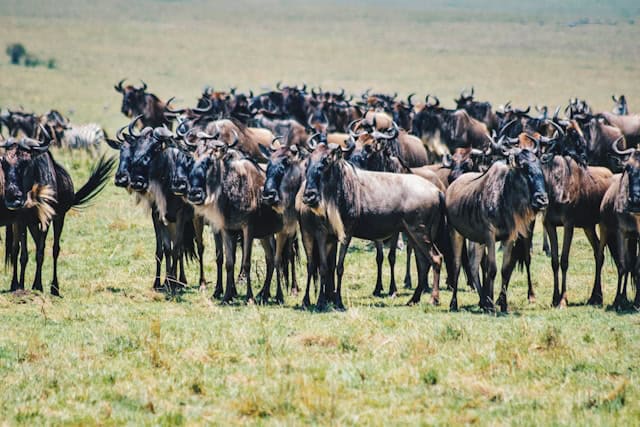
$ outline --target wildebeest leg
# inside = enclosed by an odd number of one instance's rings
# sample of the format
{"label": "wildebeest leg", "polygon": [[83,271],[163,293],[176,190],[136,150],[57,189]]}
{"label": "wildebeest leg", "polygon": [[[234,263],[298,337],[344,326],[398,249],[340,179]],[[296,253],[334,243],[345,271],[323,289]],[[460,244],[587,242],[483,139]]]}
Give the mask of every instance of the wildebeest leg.
{"label": "wildebeest leg", "polygon": [[[613,242],[609,242],[610,248],[618,272],[616,294],[613,303],[613,308],[617,309],[620,307],[623,285],[623,281],[626,280],[629,269],[629,259],[628,254],[624,250],[626,239],[621,231],[616,231],[615,237]],[[603,254],[604,251],[604,246],[607,241],[607,234],[608,230],[602,223],[600,227],[601,232],[600,249]]]}
{"label": "wildebeest leg", "polygon": [[35,224],[30,224],[29,229],[33,238],[36,243],[36,270],[32,287],[33,290],[43,291],[42,280],[42,267],[44,259],[45,245],[48,232],[48,226],[43,230],[39,230],[39,225]]}
{"label": "wildebeest leg", "polygon": [[598,238],[596,234],[595,226],[596,225],[584,228],[584,232],[592,247],[596,264],[595,267],[595,272],[594,283],[591,295],[588,301],[588,304],[593,305],[603,305],[603,296],[601,282],[601,273],[604,260],[604,254],[600,252],[599,247],[600,246]]}
{"label": "wildebeest leg", "polygon": [[[264,303],[268,302],[270,295],[270,286],[274,269],[274,249],[272,243],[272,238],[259,239],[263,248],[265,256],[266,274],[262,289],[258,295],[260,302]],[[276,301],[282,305],[284,302],[281,284],[281,280],[277,280],[277,288]]]}
{"label": "wildebeest leg", "polygon": [[407,242],[406,249],[406,268],[404,282],[404,288],[407,289],[411,289],[412,287],[411,270],[411,262],[412,250],[413,250],[411,242]]}
{"label": "wildebeest leg", "polygon": [[181,286],[183,287],[188,285],[184,264],[185,254],[180,254],[178,257],[178,265],[179,277],[178,281]]}
{"label": "wildebeest leg", "polygon": [[[222,297],[223,293],[223,272],[224,252],[223,248],[224,248],[223,236],[221,232],[213,232],[214,241],[216,258],[216,283],[214,291],[213,298],[218,299]],[[231,298],[235,297],[235,294],[231,293]]]}
{"label": "wildebeest leg", "polygon": [[321,286],[318,294],[317,305],[318,308],[325,308],[333,293],[333,288],[330,282],[328,260],[329,255],[328,252],[329,248],[327,242],[326,236],[322,233],[318,233],[316,237],[318,248],[318,264]]}
{"label": "wildebeest leg", "polygon": [[161,266],[164,254],[163,249],[162,240],[159,221],[155,212],[152,214],[152,218],[156,242],[155,260],[156,262],[156,273],[153,286],[153,290],[162,290],[161,281]]}
{"label": "wildebeest leg", "polygon": [[[475,279],[472,272],[472,265],[471,261],[469,257],[469,250],[471,250],[467,248],[467,243],[466,239],[463,243],[463,248],[461,258],[461,265],[466,277],[467,281],[467,285],[472,289],[478,292],[478,290],[475,286],[476,281],[480,282],[479,281],[479,277]],[[480,266],[478,261],[478,267]],[[479,268],[478,268],[478,272],[479,272]]]}
{"label": "wildebeest leg", "polygon": [[58,275],[57,276],[58,259],[60,251],[60,244],[61,234],[63,230],[64,224],[65,216],[66,215],[62,214],[53,221],[53,230],[54,234],[53,251],[52,253],[53,257],[53,278],[51,283],[50,290],[51,294],[55,296],[60,296],[59,290]]}
{"label": "wildebeest leg", "polygon": [[296,272],[296,261],[300,255],[299,248],[298,239],[297,235],[293,235],[295,236],[290,237],[289,242],[291,255],[290,259],[291,267],[291,291],[290,291],[292,295],[297,295],[300,291],[297,279]]}
{"label": "wildebeest leg", "polygon": [[206,288],[206,282],[204,270],[204,261],[203,257],[204,253],[204,243],[203,238],[204,226],[204,222],[202,217],[195,217],[192,219],[195,232],[196,247],[197,249],[199,265],[199,287],[200,291],[204,291]]}
{"label": "wildebeest leg", "polygon": [[[634,250],[635,259],[635,263],[633,269],[633,278],[636,292],[634,300],[633,306],[636,310],[640,309],[640,258],[637,254],[637,237],[634,237],[634,240],[636,240]],[[626,297],[626,291],[625,294]]]}
{"label": "wildebeest leg", "polygon": [[496,259],[496,243],[493,236],[486,239],[487,243],[486,245],[487,255],[487,268],[486,275],[487,279],[484,285],[484,297],[482,306],[480,307],[489,311],[494,311],[495,309],[493,301],[494,293],[494,283],[497,272]]}
{"label": "wildebeest leg", "polygon": [[308,233],[301,232],[303,245],[305,251],[307,262],[307,280],[305,292],[302,303],[303,308],[310,307],[310,292],[311,282],[313,278],[317,268],[317,261],[316,257],[314,253],[314,236]]}
{"label": "wildebeest leg", "polygon": [[[285,252],[287,241],[287,236],[283,233],[277,233],[276,236],[275,257],[276,279],[278,292],[282,293],[282,285],[281,280],[283,269],[283,253]],[[265,281],[262,288],[257,296],[260,302],[266,303],[270,298],[270,286],[271,280]],[[269,262],[268,257],[270,256],[273,258],[273,250],[270,246],[268,250],[262,242],[265,253],[265,257],[267,261],[267,277],[269,277]],[[283,303],[283,301],[278,301],[279,303]],[[267,254],[269,250],[270,255]],[[273,263],[273,259],[270,261]]]}
{"label": "wildebeest leg", "polygon": [[544,226],[546,231],[549,238],[550,247],[551,255],[551,262],[554,280],[554,288],[552,302],[552,306],[558,306],[560,302],[559,282],[558,273],[559,267],[558,244],[557,231],[555,227],[545,221]]}
{"label": "wildebeest leg", "polygon": [[[343,309],[344,307],[341,300],[341,291],[342,279],[344,271],[344,262],[352,236],[347,234],[344,239],[340,244],[337,266],[336,270],[337,280],[337,286],[336,295],[334,299],[335,304],[338,308]],[[382,241],[376,241],[376,246],[379,242],[382,246]]]}
{"label": "wildebeest leg", "polygon": [[435,305],[439,305],[439,287],[441,270],[442,262],[442,255],[438,251],[436,247],[429,243],[428,245],[429,257],[427,267],[432,266],[434,271],[433,276],[433,288],[431,294],[431,304]]}
{"label": "wildebeest leg", "polygon": [[566,307],[568,303],[567,298],[567,285],[566,281],[567,277],[567,273],[569,262],[569,258],[574,228],[572,224],[565,224],[564,231],[562,253],[560,264],[562,272],[562,284],[561,295],[559,303],[560,307]]}
{"label": "wildebeest leg", "polygon": [[[467,264],[466,268],[468,268],[467,279],[471,281],[471,286],[477,293],[480,299],[478,304],[481,305],[482,297],[482,283],[486,283],[486,279],[480,281],[480,269],[485,253],[485,249],[483,245],[478,243],[465,240],[462,253],[462,261],[464,267],[465,255]],[[482,270],[486,271],[486,267]]]}
{"label": "wildebeest leg", "polygon": [[19,289],[24,289],[24,282],[19,282],[18,277],[18,258],[20,251],[20,246],[22,237],[19,225],[17,224],[11,224],[6,226],[6,239],[7,247],[10,247],[10,251],[11,263],[13,268],[11,286],[10,290],[13,292]]}
{"label": "wildebeest leg", "polygon": [[628,266],[623,289],[623,293],[625,305],[628,305],[629,302],[627,298],[627,277],[631,274],[635,280],[636,275],[636,271],[635,267],[638,259],[637,254],[638,239],[637,235],[631,235],[628,240],[627,251],[629,255],[629,261],[627,264]]}
{"label": "wildebeest leg", "polygon": [[532,305],[536,301],[535,294],[531,277],[531,252],[533,245],[533,235],[535,224],[535,219],[529,228],[529,235],[525,238],[526,246],[524,256],[524,262],[527,276],[528,292],[528,300]]}
{"label": "wildebeest leg", "polygon": [[226,278],[226,283],[225,292],[222,301],[224,303],[230,302],[235,296],[234,272],[235,264],[235,255],[237,243],[237,239],[235,233],[224,231],[222,233],[222,237],[224,244]]}
{"label": "wildebeest leg", "polygon": [[246,284],[247,288],[246,299],[247,302],[253,302],[254,298],[252,289],[251,284],[251,277],[250,273],[251,261],[252,246],[253,240],[253,231],[251,225],[247,224],[242,230],[243,242],[243,247],[242,262],[241,271],[243,271],[245,275]]}
{"label": "wildebeest leg", "polygon": [[452,245],[454,267],[453,270],[453,277],[450,282],[452,286],[452,295],[450,305],[450,311],[458,311],[457,295],[458,281],[461,264],[462,254],[464,247],[464,239],[461,234],[460,234],[451,228],[450,233]]}
{"label": "wildebeest leg", "polygon": [[390,239],[390,247],[389,251],[388,258],[390,269],[390,275],[389,296],[394,297],[397,293],[397,287],[395,277],[395,266],[397,246],[400,235],[401,234],[397,233]]}
{"label": "wildebeest leg", "polygon": [[374,242],[376,250],[376,257],[377,275],[376,282],[374,290],[373,295],[377,297],[382,297],[383,288],[382,281],[382,265],[384,257],[383,248],[383,242],[379,240]]}
{"label": "wildebeest leg", "polygon": [[508,308],[507,297],[507,292],[510,279],[512,273],[516,263],[516,259],[513,255],[513,251],[515,243],[514,241],[508,241],[503,246],[503,259],[501,271],[501,279],[502,283],[501,288],[501,292],[497,302],[502,312],[507,312]]}
{"label": "wildebeest leg", "polygon": [[543,230],[543,250],[547,257],[551,257],[552,256],[552,252],[550,248],[549,238],[548,234],[544,228]]}

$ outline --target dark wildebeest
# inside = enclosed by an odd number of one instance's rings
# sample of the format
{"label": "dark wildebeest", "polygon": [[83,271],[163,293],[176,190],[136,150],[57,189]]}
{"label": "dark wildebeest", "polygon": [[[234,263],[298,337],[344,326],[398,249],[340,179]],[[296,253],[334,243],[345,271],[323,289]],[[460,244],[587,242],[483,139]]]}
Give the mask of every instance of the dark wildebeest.
{"label": "dark wildebeest", "polygon": [[[167,276],[165,282],[166,289],[174,290],[187,283],[183,262],[184,258],[190,259],[196,256],[194,245],[194,239],[198,246],[198,253],[203,252],[202,237],[202,224],[194,220],[193,211],[190,205],[183,202],[181,198],[173,193],[170,188],[176,160],[169,146],[172,142],[171,134],[165,127],[154,130],[147,126],[140,134],[135,134],[135,124],[141,117],[136,117],[128,126],[128,134],[121,129],[116,134],[118,141],[107,140],[110,147],[119,151],[120,159],[115,179],[116,186],[126,188],[130,191],[135,191],[137,200],[150,209],[156,240],[156,272],[153,288],[159,290],[163,288],[161,284],[161,266],[163,258],[165,259]],[[201,270],[200,285],[205,285],[202,265],[203,259],[199,258]],[[180,276],[178,280],[177,270],[178,262],[180,266]]]}
{"label": "dark wildebeest", "polygon": [[[551,260],[554,277],[553,305],[563,307],[567,305],[566,279],[571,244],[575,227],[582,228],[593,249],[595,263],[595,274],[593,290],[588,304],[602,305],[601,274],[603,259],[598,250],[599,243],[595,228],[600,221],[600,205],[605,192],[608,188],[612,174],[610,170],[602,167],[586,166],[586,142],[581,130],[575,121],[569,121],[566,131],[558,125],[558,137],[544,142],[548,146],[542,160],[545,181],[549,194],[549,205],[544,216],[544,227],[550,240]],[[560,260],[558,254],[558,238],[556,228],[560,226],[564,227],[562,253]],[[558,268],[562,268],[562,290],[559,291]]]}
{"label": "dark wildebeest", "polygon": [[496,274],[495,246],[497,241],[504,241],[504,251],[501,275],[502,285],[500,296],[497,302],[503,312],[507,310],[507,289],[515,261],[512,255],[514,244],[518,236],[529,234],[529,225],[539,210],[546,208],[548,201],[541,165],[534,151],[527,149],[499,147],[508,161],[496,161],[485,173],[466,173],[451,183],[446,194],[447,215],[451,229],[455,265],[453,283],[453,292],[450,309],[457,310],[457,285],[464,239],[479,243],[486,246],[487,254],[487,266],[485,284],[474,283],[480,297],[480,308],[493,310],[493,284]]}
{"label": "dark wildebeest", "polygon": [[457,105],[456,109],[464,109],[473,118],[484,123],[489,130],[498,130],[498,118],[493,111],[490,102],[480,102],[474,100],[474,89],[472,86],[471,91],[467,96],[464,90],[460,93],[460,97],[454,101]]}
{"label": "dark wildebeest", "polygon": [[165,125],[171,130],[172,124],[172,120],[165,115],[165,103],[160,100],[156,95],[146,92],[147,84],[143,81],[143,86],[138,88],[130,84],[123,88],[123,84],[126,79],[122,79],[118,84],[114,86],[115,90],[123,95],[121,110],[122,114],[131,119],[137,116],[142,115],[140,122],[142,127],[157,127]]}
{"label": "dark wildebeest", "polygon": [[234,274],[236,246],[238,234],[242,234],[243,248],[241,274],[245,277],[247,285],[246,301],[253,301],[253,294],[251,286],[250,269],[252,246],[254,238],[260,239],[265,252],[267,268],[265,283],[270,282],[274,268],[274,257],[271,242],[273,234],[283,228],[282,216],[269,207],[261,203],[262,191],[265,181],[264,173],[257,164],[243,156],[240,152],[233,149],[238,143],[238,137],[230,145],[203,135],[205,140],[196,151],[196,161],[189,175],[188,201],[194,206],[196,213],[203,216],[216,230],[220,230],[223,235],[226,276],[226,287],[222,302],[228,302],[236,295]]}
{"label": "dark wildebeest", "polygon": [[[298,224],[298,215],[295,205],[295,199],[301,185],[303,177],[303,163],[305,159],[304,146],[292,145],[285,145],[278,148],[273,147],[270,154],[270,158],[266,172],[266,179],[262,194],[262,203],[270,207],[277,213],[282,215],[283,228],[276,233],[276,241],[275,262],[277,273],[277,289],[276,300],[280,303],[284,303],[280,276],[284,276],[285,287],[288,287],[288,261],[285,255],[290,255],[292,274],[292,284],[291,289],[294,293],[298,291],[297,281],[295,275],[295,259],[293,258]],[[267,287],[260,292],[262,300],[267,301],[270,296],[269,284],[265,283]]]}
{"label": "dark wildebeest", "polygon": [[[60,240],[66,214],[71,208],[81,208],[97,196],[104,186],[116,160],[101,158],[93,169],[87,182],[76,193],[69,173],[55,161],[48,149],[51,139],[45,131],[41,132],[48,139],[44,142],[24,137],[19,143],[11,141],[3,145],[7,150],[1,160],[4,178],[4,204],[8,210],[20,210],[30,205],[29,197],[34,187],[45,186],[52,189],[50,206],[53,210],[52,219],[54,232],[53,253],[53,276],[50,289],[52,295],[59,296],[58,267],[58,259],[60,251]],[[49,227],[41,222],[30,221],[22,223],[13,239],[19,239],[23,256],[21,260],[22,274],[17,287],[24,289],[24,271],[27,261],[26,232],[28,228],[36,244],[36,270],[32,289],[42,291],[42,266],[44,259],[46,239]],[[17,258],[15,251],[9,259],[15,265]]]}
{"label": "dark wildebeest", "polygon": [[617,269],[618,277],[616,295],[612,306],[617,309],[624,308],[628,305],[627,296],[627,282],[630,272],[635,281],[636,295],[633,305],[634,309],[640,309],[640,260],[637,256],[637,247],[640,231],[640,150],[633,148],[621,150],[615,144],[612,148],[614,152],[624,160],[624,168],[622,173],[613,176],[611,183],[604,196],[600,208],[601,219],[600,226],[600,256],[604,257],[605,246],[609,247]]}
{"label": "dark wildebeest", "polygon": [[[342,309],[341,283],[346,253],[352,236],[374,241],[386,239],[401,231],[406,232],[415,247],[418,257],[419,284],[410,303],[417,303],[427,281],[427,271],[432,264],[439,273],[441,260],[434,243],[443,220],[443,194],[433,185],[420,177],[412,175],[375,172],[359,170],[343,159],[343,151],[352,152],[356,144],[352,141],[346,149],[336,145],[319,144],[310,157],[306,168],[302,199],[303,205],[318,217],[327,219],[328,228],[321,232],[342,243],[337,266],[337,289],[332,289],[333,281],[328,277],[334,273],[328,268],[326,248],[319,244],[320,260],[320,273],[327,287],[321,290],[321,295],[336,306]],[[436,274],[432,296],[434,302],[438,302],[439,278]]]}
{"label": "dark wildebeest", "polygon": [[612,95],[612,99],[615,104],[613,110],[611,111],[615,114],[620,115],[627,115],[629,114],[628,107],[625,95],[620,95],[619,99],[618,97],[617,99],[615,95]]}

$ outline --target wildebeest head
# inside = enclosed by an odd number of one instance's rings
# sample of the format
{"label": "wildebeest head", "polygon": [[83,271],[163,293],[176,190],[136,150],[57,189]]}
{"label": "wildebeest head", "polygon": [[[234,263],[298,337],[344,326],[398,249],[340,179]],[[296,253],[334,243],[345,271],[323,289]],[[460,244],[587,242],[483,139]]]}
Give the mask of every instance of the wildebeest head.
{"label": "wildebeest head", "polygon": [[628,115],[628,110],[627,103],[625,95],[620,95],[620,97],[616,99],[615,95],[612,95],[612,100],[613,100],[615,104],[613,110],[614,113],[620,115]]}
{"label": "wildebeest head", "polygon": [[302,200],[304,204],[312,208],[318,208],[323,201],[324,185],[332,186],[336,185],[338,178],[336,174],[339,163],[343,161],[343,156],[352,152],[355,147],[355,143],[352,140],[347,148],[343,148],[336,144],[319,144],[311,154],[307,163],[305,174],[306,180]]}
{"label": "wildebeest head", "polygon": [[169,147],[167,150],[168,165],[170,172],[169,188],[172,193],[178,196],[187,196],[189,185],[189,175],[194,163],[194,158],[188,153],[177,147]]}
{"label": "wildebeest head", "polygon": [[509,166],[517,171],[526,180],[529,192],[531,206],[535,212],[545,209],[548,205],[548,195],[546,189],[544,177],[540,161],[536,153],[537,149],[535,150],[516,148],[512,148],[504,152],[508,161]]}
{"label": "wildebeest head", "polygon": [[28,195],[34,186],[36,174],[34,168],[34,159],[48,150],[49,144],[28,138],[23,138],[19,140],[11,139],[0,144],[0,147],[6,149],[5,153],[0,160],[4,176],[4,202],[6,207],[11,210],[15,210],[24,208],[28,198]]}
{"label": "wildebeest head", "polygon": [[131,189],[142,192],[148,189],[152,173],[160,168],[160,155],[167,144],[172,139],[172,135],[170,131],[164,127],[159,127],[154,129],[150,127],[145,127],[140,134],[134,134],[134,127],[137,118],[129,124],[129,132],[131,136],[135,138],[135,142],[131,145],[131,155],[129,171]]}
{"label": "wildebeest head", "polygon": [[128,126],[124,126],[117,131],[116,136],[116,140],[107,139],[106,141],[109,147],[119,152],[119,161],[115,176],[115,186],[123,188],[127,188],[130,183],[129,169],[132,155],[132,145],[135,141],[135,138],[128,134],[124,133],[124,129]]}
{"label": "wildebeest head", "polygon": [[617,156],[624,162],[623,174],[621,180],[621,199],[618,203],[617,209],[634,214],[640,214],[640,150],[635,148],[631,148],[624,150],[620,150],[618,146],[623,137],[621,137],[612,144],[612,149]]}
{"label": "wildebeest head", "polygon": [[131,118],[142,113],[144,107],[146,102],[145,96],[146,94],[147,85],[143,80],[142,82],[143,86],[137,88],[132,85],[123,86],[125,79],[122,79],[118,84],[114,86],[115,90],[123,95],[123,99],[121,107],[121,112],[126,116]]}
{"label": "wildebeest head", "polygon": [[443,166],[452,170],[448,177],[449,184],[453,182],[463,174],[469,172],[475,172],[479,171],[481,163],[481,158],[485,156],[485,153],[479,149],[468,147],[458,147],[454,150],[453,155],[446,155],[443,159]]}
{"label": "wildebeest head", "polygon": [[288,189],[283,189],[283,182],[284,178],[294,166],[298,165],[303,157],[302,151],[295,145],[283,146],[272,150],[269,157],[269,161],[266,172],[266,179],[263,190],[262,197],[262,202],[266,205],[271,207],[275,210],[281,210],[281,203],[283,199],[283,190],[286,191]]}

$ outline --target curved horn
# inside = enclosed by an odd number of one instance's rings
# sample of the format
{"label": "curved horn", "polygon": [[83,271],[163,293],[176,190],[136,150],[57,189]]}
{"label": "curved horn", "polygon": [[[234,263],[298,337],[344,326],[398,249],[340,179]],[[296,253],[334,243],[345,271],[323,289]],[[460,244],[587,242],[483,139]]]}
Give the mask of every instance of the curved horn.
{"label": "curved horn", "polygon": [[231,129],[234,135],[234,141],[227,147],[231,148],[235,147],[239,142],[239,136],[235,129]]}
{"label": "curved horn", "polygon": [[415,93],[411,93],[407,98],[407,102],[410,107],[413,106],[412,101],[412,97],[415,96]]}
{"label": "curved horn", "polygon": [[143,114],[136,116],[128,126],[128,133],[133,137],[139,137],[140,135],[138,132],[137,136],[134,131],[135,126],[136,122],[143,118]]}
{"label": "curved horn", "polygon": [[122,127],[118,129],[118,130],[116,133],[116,137],[117,141],[121,142],[125,142],[125,137],[124,139],[123,132],[125,128],[127,128],[128,125],[126,125]]}
{"label": "curved horn", "polygon": [[433,107],[439,107],[440,103],[440,101],[438,97],[434,95],[433,97],[435,100],[435,105],[434,103]]}
{"label": "curved horn", "polygon": [[165,126],[161,126],[163,127],[158,127],[153,130],[153,136],[157,139],[159,140],[172,138],[173,136],[172,132]]}
{"label": "curved horn", "polygon": [[279,91],[283,90],[281,88],[281,81],[278,81],[276,84],[276,89]]}
{"label": "curved horn", "polygon": [[342,99],[343,98],[345,94],[345,89],[343,88],[341,88],[341,91],[339,95]]}
{"label": "curved horn", "polygon": [[202,115],[202,114],[206,114],[212,111],[214,106],[214,105],[210,98],[205,98],[205,103],[206,101],[208,105],[206,107],[198,108],[193,108],[192,111]]}
{"label": "curved horn", "polygon": [[[217,139],[219,134],[211,135],[203,131],[199,131],[196,135],[198,139],[203,139],[207,140],[212,139]],[[188,131],[191,132],[191,131],[192,130]]]}
{"label": "curved horn", "polygon": [[364,131],[357,133],[353,130],[355,127],[356,123],[360,123],[363,119],[354,119],[348,126],[349,134],[355,139],[367,133],[368,132]]}
{"label": "curved horn", "polygon": [[499,137],[503,135],[505,135],[504,134],[508,128],[518,121],[518,119],[513,119],[505,125],[500,129],[498,135]]}
{"label": "curved horn", "polygon": [[616,103],[620,102],[617,100],[619,99],[616,99],[615,95],[612,95],[612,100]]}
{"label": "curved horn", "polygon": [[476,148],[472,148],[470,152],[470,155],[473,156],[481,156],[485,154],[484,151]]}
{"label": "curved horn", "polygon": [[299,90],[302,92],[306,92],[307,86],[307,84],[303,82],[303,88]]}
{"label": "curved horn", "polygon": [[120,80],[117,85],[114,86],[115,90],[120,93],[121,93],[125,90],[124,89],[122,86],[126,78],[123,78],[125,79]]}
{"label": "curved horn", "polygon": [[624,136],[621,136],[618,138],[613,142],[611,147],[614,152],[619,155],[622,156],[628,155],[633,153],[636,149],[634,148],[630,148],[623,150],[619,150],[618,145],[619,142],[623,139],[624,139]]}
{"label": "curved horn", "polygon": [[563,128],[552,120],[547,120],[559,133],[559,135],[564,136],[565,134],[565,132]]}
{"label": "curved horn", "polygon": [[143,87],[141,89],[144,91],[146,91],[147,87],[147,85],[142,79],[141,81],[143,85]]}
{"label": "curved horn", "polygon": [[444,167],[448,169],[451,168],[452,164],[453,164],[451,155],[448,153],[447,153],[443,156],[442,161],[443,168]]}
{"label": "curved horn", "polygon": [[[269,147],[271,151],[276,151],[278,147],[277,147],[273,144],[277,141],[280,142],[279,139],[283,137],[279,135],[278,136],[274,136],[274,137],[271,142]],[[280,143],[281,145],[283,144],[281,143]]]}
{"label": "curved horn", "polygon": [[523,133],[525,137],[534,143],[534,148],[533,152],[537,154],[539,151],[540,143],[541,143],[539,139],[535,138],[527,133]]}
{"label": "curved horn", "polygon": [[183,114],[186,110],[187,109],[182,109],[174,110],[170,108],[171,101],[172,102],[175,98],[176,97],[172,97],[166,102],[165,106],[165,110],[170,113],[175,114]]}
{"label": "curved horn", "polygon": [[520,113],[523,114],[528,114],[531,108],[530,104],[525,110],[521,110]]}
{"label": "curved horn", "polygon": [[553,118],[555,121],[558,117],[559,112],[561,108],[562,107],[558,105],[555,110],[554,113]]}
{"label": "curved horn", "polygon": [[316,133],[315,133],[308,138],[306,142],[306,146],[310,149],[313,150],[317,147],[318,143],[314,141],[316,140],[314,139],[321,135],[322,134],[318,132]]}
{"label": "curved horn", "polygon": [[474,95],[474,88],[472,85],[471,92],[470,96],[473,97]]}

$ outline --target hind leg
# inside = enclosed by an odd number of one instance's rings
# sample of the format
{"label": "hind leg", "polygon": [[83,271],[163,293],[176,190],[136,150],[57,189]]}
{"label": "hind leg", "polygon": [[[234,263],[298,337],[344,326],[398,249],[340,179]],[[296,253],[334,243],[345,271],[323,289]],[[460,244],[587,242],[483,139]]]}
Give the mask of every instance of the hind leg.
{"label": "hind leg", "polygon": [[604,260],[604,255],[600,248],[600,242],[596,234],[595,226],[584,228],[585,234],[591,245],[594,254],[595,264],[595,274],[593,287],[591,295],[587,303],[591,305],[597,305],[599,306],[603,304],[603,295],[601,281],[601,272]]}
{"label": "hind leg", "polygon": [[376,257],[376,263],[377,271],[376,282],[373,294],[373,296],[382,297],[383,290],[382,279],[382,264],[384,259],[384,255],[383,250],[384,249],[382,241],[375,241]]}
{"label": "hind leg", "polygon": [[404,282],[404,288],[407,289],[411,289],[412,287],[411,270],[411,264],[412,250],[413,250],[411,242],[407,242],[406,247],[406,266]]}
{"label": "hind leg", "polygon": [[60,296],[59,290],[58,275],[57,276],[58,268],[58,259],[60,251],[60,244],[61,234],[63,230],[65,217],[62,213],[60,216],[53,221],[54,240],[53,247],[53,277],[50,289],[51,294],[55,296]]}
{"label": "hind leg", "polygon": [[395,266],[397,246],[398,241],[400,234],[398,233],[393,237],[391,238],[389,251],[388,258],[390,270],[390,275],[389,296],[394,297],[397,293],[397,287],[395,277]]}

